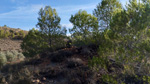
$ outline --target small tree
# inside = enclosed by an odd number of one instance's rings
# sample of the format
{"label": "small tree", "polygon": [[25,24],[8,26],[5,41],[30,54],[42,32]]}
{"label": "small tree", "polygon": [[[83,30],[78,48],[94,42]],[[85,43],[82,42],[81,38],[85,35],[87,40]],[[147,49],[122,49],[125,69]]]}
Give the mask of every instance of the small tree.
{"label": "small tree", "polygon": [[94,8],[93,14],[98,18],[99,24],[99,28],[102,29],[109,29],[110,27],[110,23],[113,16],[114,15],[116,15],[114,14],[122,9],[121,3],[117,0],[102,0],[101,3],[98,4],[96,8],[95,10]]}
{"label": "small tree", "polygon": [[57,33],[60,28],[60,20],[61,20],[57,13],[55,9],[53,9],[49,6],[46,6],[43,10],[43,8],[40,9],[39,14],[38,20],[37,27],[39,27],[40,31],[44,34],[47,34],[48,36],[48,42],[50,47],[52,47],[52,43],[53,37],[55,34],[59,34]]}
{"label": "small tree", "polygon": [[87,40],[88,37],[93,35],[94,32],[97,32],[98,26],[98,22],[96,17],[90,14],[89,15],[86,11],[78,10],[80,11],[73,16],[73,14],[70,19],[70,21],[73,25],[73,27],[74,28],[70,29],[70,31],[74,37],[79,38],[85,40]]}
{"label": "small tree", "polygon": [[39,30],[37,30],[33,29],[29,31],[27,36],[25,36],[24,40],[23,38],[23,43],[21,45],[22,50],[23,48],[23,52],[26,57],[28,56],[29,57],[35,56],[35,55],[40,53],[48,49],[55,50],[55,49],[63,46],[64,45],[63,40],[66,35],[66,28],[62,28],[61,30],[60,23],[60,18],[57,14],[56,10],[51,8],[50,6],[46,6],[43,10],[43,8],[41,8],[39,13],[38,24],[35,26],[39,27]]}
{"label": "small tree", "polygon": [[48,45],[45,41],[45,37],[48,35],[44,34],[43,34],[37,30],[33,29],[29,31],[27,36],[24,37],[26,38],[24,38],[22,43],[21,46],[21,47],[23,51],[24,56],[28,57],[32,57],[40,53],[49,47],[46,45]]}

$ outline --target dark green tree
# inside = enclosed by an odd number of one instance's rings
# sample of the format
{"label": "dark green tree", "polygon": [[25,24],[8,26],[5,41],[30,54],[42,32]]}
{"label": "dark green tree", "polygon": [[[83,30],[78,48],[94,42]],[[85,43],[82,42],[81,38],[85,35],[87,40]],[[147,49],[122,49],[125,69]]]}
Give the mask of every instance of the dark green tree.
{"label": "dark green tree", "polygon": [[79,10],[79,12],[74,15],[71,16],[70,21],[73,25],[73,27],[74,28],[70,29],[70,31],[75,38],[76,36],[76,39],[80,39],[87,40],[88,37],[92,36],[94,32],[97,32],[98,28],[98,22],[96,17],[90,14],[89,14],[85,11]]}
{"label": "dark green tree", "polygon": [[122,8],[121,3],[117,0],[102,0],[101,3],[98,4],[96,8],[95,10],[94,8],[93,14],[98,18],[99,24],[99,29],[109,29],[110,27],[110,23],[113,16],[113,14],[114,16],[116,12],[121,10]]}
{"label": "dark green tree", "polygon": [[[92,61],[89,62],[90,65],[96,66],[96,68],[104,68],[109,71],[109,66],[110,66],[112,62],[111,63],[110,59],[115,61],[117,63],[124,67],[121,71],[119,71],[122,76],[119,76],[119,78],[115,79],[114,75],[109,76],[112,77],[116,82],[116,80],[120,80],[121,77],[121,81],[117,81],[120,83],[136,83],[134,82],[139,81],[142,83],[149,83],[149,68],[150,61],[149,63],[150,56],[149,58],[150,42],[149,38],[150,18],[150,1],[148,0],[138,0],[140,1],[134,0],[130,0],[126,7],[120,11],[116,12],[113,16],[110,23],[110,28],[105,30],[101,33],[101,41],[100,39],[101,44],[99,47],[99,52],[98,50],[99,56],[100,57],[94,57]],[[126,76],[133,77],[137,78],[136,79],[136,81],[129,82],[125,81],[122,80],[124,80]],[[113,83],[108,80],[107,83]],[[140,77],[139,75],[140,73]]]}
{"label": "dark green tree", "polygon": [[41,8],[39,12],[39,14],[37,26],[39,28],[40,32],[44,33],[42,34],[47,34],[48,36],[48,41],[50,48],[52,45],[52,39],[54,39],[53,36],[59,33],[57,32],[59,31],[61,27],[60,26],[60,20],[61,20],[56,11],[56,9],[53,9],[49,6],[44,7],[46,8]]}
{"label": "dark green tree", "polygon": [[32,57],[40,53],[48,48],[48,46],[46,45],[49,45],[45,42],[45,38],[43,38],[48,36],[45,34],[43,34],[37,30],[35,30],[34,28],[28,32],[28,36],[27,34],[23,40],[23,41],[21,45],[22,51],[23,49],[23,54],[27,57]]}

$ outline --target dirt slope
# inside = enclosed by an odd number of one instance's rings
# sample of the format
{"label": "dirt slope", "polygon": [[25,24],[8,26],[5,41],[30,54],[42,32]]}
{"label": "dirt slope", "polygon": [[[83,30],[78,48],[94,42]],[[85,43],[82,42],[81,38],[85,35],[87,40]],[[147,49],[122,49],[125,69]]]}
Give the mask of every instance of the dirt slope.
{"label": "dirt slope", "polygon": [[22,40],[18,40],[4,39],[0,39],[0,51],[14,50],[21,50],[20,43],[21,45]]}

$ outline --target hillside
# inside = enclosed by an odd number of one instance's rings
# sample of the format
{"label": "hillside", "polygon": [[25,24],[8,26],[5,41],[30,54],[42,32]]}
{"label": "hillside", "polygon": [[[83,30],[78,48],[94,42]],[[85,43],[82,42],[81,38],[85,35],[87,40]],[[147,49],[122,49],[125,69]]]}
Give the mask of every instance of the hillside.
{"label": "hillside", "polygon": [[20,29],[21,28],[12,28],[5,26],[0,26],[0,30],[2,30],[7,31],[11,33],[11,31],[16,32],[14,33],[22,31],[26,34],[28,33],[28,31]]}
{"label": "hillside", "polygon": [[[17,50],[21,51],[21,49],[20,45],[22,41],[23,40],[18,38],[20,37],[21,39],[21,34],[18,34],[22,31],[26,36],[28,33],[28,31],[22,30],[18,28],[19,29],[15,28],[13,28],[2,26],[4,27],[0,27],[0,36],[1,34],[0,43],[0,51],[4,51]],[[4,34],[8,34],[7,37],[3,37]],[[14,35],[14,37],[11,36]]]}
{"label": "hillside", "polygon": [[28,31],[22,30],[18,28],[16,29],[17,28],[12,28],[5,26],[1,27],[0,28],[0,38],[2,39],[6,38],[5,39],[7,38],[12,39],[22,40],[28,33]]}
{"label": "hillside", "polygon": [[[70,19],[66,20],[71,22],[69,25],[62,24],[61,19],[62,13],[57,13],[56,9],[51,7],[50,5],[41,8],[38,13],[39,16],[37,17],[38,21],[36,25],[37,29],[33,29],[26,31],[20,29],[10,28],[7,26],[0,27],[0,84],[150,84],[150,20],[150,0],[129,0],[125,7],[119,0],[101,0],[93,11],[93,13],[89,13],[90,11],[83,10],[81,9],[74,14],[70,14]],[[20,12],[22,13],[22,8],[19,8]],[[35,11],[25,12],[25,14],[28,13]],[[25,22],[29,22],[31,20],[25,21],[21,18]],[[66,35],[70,32],[70,36]],[[28,7],[23,9],[29,9]],[[81,6],[76,8],[82,8]],[[88,7],[84,5],[83,7]],[[71,4],[69,7],[71,8]],[[69,11],[73,13],[73,11]]]}
{"label": "hillside", "polygon": [[[67,48],[50,53],[51,52],[46,52],[39,55],[39,57],[35,59],[30,59],[28,62],[27,60],[24,62],[18,64],[8,65],[3,68],[1,72],[6,75],[0,76],[1,80],[1,82],[11,84],[94,84],[99,81],[96,80],[98,79],[100,74],[96,74],[98,73],[92,71],[88,65],[88,58],[93,55],[94,55],[94,52],[96,51],[89,51],[90,49],[95,50],[90,47],[82,48],[71,47],[73,48]],[[87,53],[84,49],[88,50],[91,54],[92,52],[93,54],[89,55],[85,54]],[[86,52],[83,52],[84,51]]]}
{"label": "hillside", "polygon": [[20,43],[21,45],[22,40],[18,40],[4,39],[0,39],[0,51],[4,51],[15,50],[21,50]]}
{"label": "hillside", "polygon": [[28,31],[25,31],[20,29],[5,27],[0,27],[0,61],[4,61],[6,63],[4,64],[14,63],[14,62],[16,63],[24,60],[25,57],[24,56],[22,53],[22,50],[20,45],[22,42],[22,40],[25,36],[26,35],[28,34]]}

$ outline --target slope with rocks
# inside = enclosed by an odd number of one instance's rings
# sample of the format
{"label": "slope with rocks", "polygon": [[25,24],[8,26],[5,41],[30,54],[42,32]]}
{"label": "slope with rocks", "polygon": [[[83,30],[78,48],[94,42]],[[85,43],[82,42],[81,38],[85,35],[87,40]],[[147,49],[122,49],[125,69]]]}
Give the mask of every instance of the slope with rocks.
{"label": "slope with rocks", "polygon": [[[22,30],[19,28],[12,28],[5,26],[1,27],[3,26],[0,26],[0,51],[7,51],[14,50],[21,51],[21,49],[20,45],[22,41],[23,40],[18,38],[22,38],[23,35],[20,34],[22,34],[27,35],[28,33],[28,31]],[[6,32],[7,34],[5,37]]]}
{"label": "slope with rocks", "polygon": [[[96,73],[92,71],[88,65],[88,59],[94,54],[94,51],[91,51],[89,47],[85,49],[89,51],[87,51],[83,50],[86,48],[81,48],[71,47],[73,48],[67,48],[63,49],[53,52],[48,52],[42,53],[38,56],[35,58],[16,64],[12,64],[4,66],[1,71],[0,77],[0,81],[1,83],[16,84],[92,84],[96,83],[98,77],[97,77]],[[89,55],[85,54],[83,54],[87,52],[93,53],[93,54]],[[83,52],[84,51],[86,52]]]}

